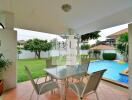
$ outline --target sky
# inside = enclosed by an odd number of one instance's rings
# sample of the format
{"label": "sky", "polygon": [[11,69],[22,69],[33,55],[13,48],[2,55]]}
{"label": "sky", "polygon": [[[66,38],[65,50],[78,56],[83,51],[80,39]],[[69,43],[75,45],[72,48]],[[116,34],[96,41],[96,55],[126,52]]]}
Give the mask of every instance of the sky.
{"label": "sky", "polygon": [[[21,29],[16,28],[15,31],[16,29],[18,34],[17,35],[17,39],[20,40],[26,40],[30,39],[37,38],[45,40],[49,40],[49,41],[55,38],[57,38],[58,41],[63,41],[63,39],[58,35],[46,33],[40,32],[32,31]],[[105,40],[107,36],[123,29],[127,28],[128,26],[128,24],[124,24],[122,25],[113,27],[102,30],[101,31],[99,34],[101,35],[100,39],[99,37],[98,40],[103,41]],[[93,44],[97,41],[94,40],[91,40],[90,39],[89,44]]]}
{"label": "sky", "polygon": [[37,38],[45,40],[49,40],[49,41],[55,38],[57,38],[58,41],[63,41],[63,39],[58,35],[47,33],[39,32],[27,30],[15,28],[16,31],[17,29],[17,40],[25,40]]}

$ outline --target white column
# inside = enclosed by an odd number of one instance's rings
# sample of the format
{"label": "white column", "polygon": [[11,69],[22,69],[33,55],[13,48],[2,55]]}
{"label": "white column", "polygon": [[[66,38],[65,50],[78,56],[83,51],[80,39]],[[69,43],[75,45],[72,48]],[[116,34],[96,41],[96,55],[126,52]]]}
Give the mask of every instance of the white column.
{"label": "white column", "polygon": [[66,65],[75,65],[76,63],[76,54],[75,53],[77,52],[76,48],[77,44],[77,40],[75,39],[74,38],[74,30],[70,28],[68,30],[68,34],[69,34],[66,42],[67,46],[66,53]]}
{"label": "white column", "polygon": [[66,64],[69,65],[76,65],[76,61],[77,51],[77,41],[78,40],[74,39],[74,35],[69,35],[67,41],[67,51]]}
{"label": "white column", "polygon": [[132,23],[128,25],[129,41],[129,98],[130,96],[129,100],[132,100]]}
{"label": "white column", "polygon": [[80,49],[79,45],[81,36],[77,36],[77,55],[80,55]]}
{"label": "white column", "polygon": [[9,59],[12,63],[6,71],[4,71],[3,76],[5,88],[6,90],[9,89],[16,87],[16,52],[17,36],[17,32],[13,30],[14,26],[14,17],[13,13],[9,12],[3,12],[1,13],[0,14],[0,22],[2,22],[2,23],[5,27],[5,29],[0,29],[0,39],[1,43],[0,48],[0,52],[3,53],[3,56],[4,54],[5,58]]}

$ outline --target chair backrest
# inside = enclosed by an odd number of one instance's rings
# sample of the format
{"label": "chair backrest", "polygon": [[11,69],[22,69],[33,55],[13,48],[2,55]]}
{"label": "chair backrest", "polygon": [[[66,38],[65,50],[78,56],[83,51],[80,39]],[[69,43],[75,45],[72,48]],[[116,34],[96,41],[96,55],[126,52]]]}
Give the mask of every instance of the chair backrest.
{"label": "chair backrest", "polygon": [[90,64],[90,59],[87,64],[87,72]]}
{"label": "chair backrest", "polygon": [[92,73],[91,75],[90,73],[90,76],[86,84],[82,94],[83,95],[90,92],[95,91],[96,91],[96,90],[103,75],[106,70],[106,69],[98,71]]}
{"label": "chair backrest", "polygon": [[90,61],[86,62],[88,63],[82,64],[81,63],[82,68],[83,66],[84,68],[87,72],[90,64]]}
{"label": "chair backrest", "polygon": [[31,82],[34,88],[38,95],[39,91],[37,87],[37,85],[33,79],[30,71],[27,66],[23,66],[25,67],[25,71],[27,74],[27,75]]}
{"label": "chair backrest", "polygon": [[49,58],[47,59],[46,60],[46,68],[50,68],[55,67],[57,66],[56,61],[53,61],[57,59]]}

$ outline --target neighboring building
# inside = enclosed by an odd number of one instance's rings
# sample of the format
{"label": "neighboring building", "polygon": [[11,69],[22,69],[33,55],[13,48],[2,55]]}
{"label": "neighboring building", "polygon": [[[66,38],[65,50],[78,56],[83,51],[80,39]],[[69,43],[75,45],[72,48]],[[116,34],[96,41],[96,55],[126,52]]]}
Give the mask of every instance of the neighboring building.
{"label": "neighboring building", "polygon": [[[116,50],[117,49],[112,46],[108,45],[104,45],[100,44],[101,45],[97,45],[89,49],[91,52],[90,56],[93,57],[97,58],[96,57],[95,54],[92,52],[95,50],[99,50],[100,52],[100,54],[98,56],[99,59],[103,59],[103,53],[117,53]],[[118,59],[119,59],[118,55],[117,58]]]}
{"label": "neighboring building", "polygon": [[21,40],[17,41],[17,47],[23,48],[26,41],[24,40]]}
{"label": "neighboring building", "polygon": [[108,38],[104,41],[100,41],[95,44],[98,45],[102,45],[100,44],[105,45],[115,45],[116,44],[116,40],[120,35],[126,33],[124,32],[128,32],[128,28],[126,28],[124,29],[119,31],[112,34],[106,37]]}
{"label": "neighboring building", "polygon": [[[116,53],[117,55],[116,59],[119,60],[123,60],[123,55],[122,55],[118,52],[114,46],[107,45],[103,45],[102,44],[95,46],[89,49],[89,50],[93,51],[96,50],[100,50],[101,51],[100,58],[101,59],[103,59],[102,54],[105,53]],[[94,57],[94,55],[92,54],[90,55]]]}
{"label": "neighboring building", "polygon": [[111,45],[115,45],[116,44],[116,40],[118,37],[126,32],[128,32],[128,28],[126,28],[124,29],[119,31],[112,34],[108,36],[107,35],[107,40],[105,41]]}
{"label": "neighboring building", "polygon": [[118,38],[120,35],[126,32],[128,32],[128,28],[126,28],[124,29],[119,31],[112,34],[108,36],[107,37],[107,38],[114,39]]}
{"label": "neighboring building", "polygon": [[95,46],[89,49],[92,50],[114,50],[116,49],[112,46],[106,45],[99,45]]}
{"label": "neighboring building", "polygon": [[107,39],[104,41],[99,41],[93,46],[98,45],[111,45],[115,43],[115,40],[113,39]]}

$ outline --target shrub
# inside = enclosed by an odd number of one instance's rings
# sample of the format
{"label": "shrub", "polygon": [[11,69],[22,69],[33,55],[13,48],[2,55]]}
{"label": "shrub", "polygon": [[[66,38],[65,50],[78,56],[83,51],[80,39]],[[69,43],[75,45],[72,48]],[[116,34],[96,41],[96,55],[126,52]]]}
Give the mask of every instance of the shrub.
{"label": "shrub", "polygon": [[115,54],[117,53],[103,53],[103,59],[106,60],[115,60],[117,55]]}
{"label": "shrub", "polygon": [[82,46],[81,44],[81,50],[88,50],[90,47],[91,46],[87,44],[83,44]]}
{"label": "shrub", "polygon": [[81,59],[88,59],[88,55],[86,54],[81,54]]}

